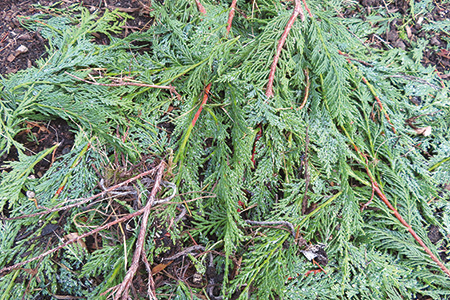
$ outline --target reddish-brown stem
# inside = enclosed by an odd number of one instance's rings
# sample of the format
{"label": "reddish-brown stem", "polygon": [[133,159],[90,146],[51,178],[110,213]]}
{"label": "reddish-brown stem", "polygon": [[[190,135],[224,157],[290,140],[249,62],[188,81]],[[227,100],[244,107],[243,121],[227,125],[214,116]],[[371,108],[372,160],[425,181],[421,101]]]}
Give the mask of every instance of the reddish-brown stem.
{"label": "reddish-brown stem", "polygon": [[385,203],[402,225],[406,227],[408,231],[413,237],[422,247],[426,253],[430,256],[433,261],[440,267],[442,271],[450,277],[450,272],[442,262],[437,258],[416,233],[412,228],[402,217],[398,212],[392,205],[388,200],[384,193],[380,189],[378,184],[373,178],[367,168],[367,174],[368,174],[372,184],[372,186],[375,191],[380,198]]}
{"label": "reddish-brown stem", "polygon": [[208,99],[209,92],[211,87],[211,83],[209,83],[205,88],[205,89],[202,102],[191,123],[192,127],[194,127],[196,122],[199,117],[204,105],[205,105]]}
{"label": "reddish-brown stem", "polygon": [[364,65],[369,67],[373,67],[373,65],[367,62],[357,59],[350,57],[350,55],[339,50],[338,49],[338,53],[343,56],[352,61],[355,61],[360,63]]}
{"label": "reddish-brown stem", "polygon": [[[378,183],[376,181],[372,176],[367,166],[367,161],[366,163],[366,171],[368,175],[372,185],[372,189],[393,213],[395,217],[399,220],[402,225],[406,227],[408,231],[413,237],[421,246],[424,250],[439,267],[446,274],[450,277],[450,271],[446,267],[432,252],[415,232],[412,228],[403,218],[399,213],[392,205],[384,194],[379,187]],[[358,147],[352,142],[353,145],[356,151],[361,157],[361,158],[366,156],[363,153],[359,151]],[[344,131],[346,129],[343,127]]]}
{"label": "reddish-brown stem", "polygon": [[231,4],[230,9],[229,16],[227,24],[227,33],[228,35],[231,29],[232,23],[235,13],[235,9],[237,1],[238,0],[233,0]]}
{"label": "reddish-brown stem", "polygon": [[204,7],[199,0],[195,0],[196,3],[199,11],[201,14],[205,15],[207,14],[205,9]]}
{"label": "reddish-brown stem", "polygon": [[[371,92],[377,102],[377,103],[381,110],[384,114],[394,133],[397,133],[395,128],[387,112],[384,108],[382,103],[379,97],[378,97],[374,88],[368,81],[364,76],[362,76],[362,80],[367,86]],[[352,63],[349,57],[347,57],[347,61],[349,64],[354,70],[359,71],[357,67]],[[338,50],[339,54],[346,56],[342,52]]]}
{"label": "reddish-brown stem", "polygon": [[361,208],[361,212],[364,211],[365,208],[370,204],[371,204],[372,200],[373,200],[375,191],[373,186],[373,182],[372,184],[372,192],[371,197],[368,202],[365,203]]}
{"label": "reddish-brown stem", "polygon": [[274,97],[273,88],[273,83],[276,69],[279,58],[283,47],[289,33],[295,21],[300,14],[300,20],[304,21],[305,17],[301,5],[300,0],[295,0],[295,6],[292,14],[278,43],[277,49],[271,66],[269,75],[268,82],[265,93],[267,97]]}
{"label": "reddish-brown stem", "polygon": [[255,155],[256,153],[256,145],[257,141],[261,138],[262,134],[262,128],[261,124],[257,127],[259,127],[259,130],[256,136],[253,147],[252,153],[251,160],[253,164],[253,167],[256,167]]}
{"label": "reddish-brown stem", "polygon": [[303,5],[304,3],[305,8],[307,11],[310,17],[312,18],[313,16],[306,2],[306,0],[303,0]]}
{"label": "reddish-brown stem", "polygon": [[[384,108],[382,103],[378,96],[373,92],[373,95],[379,106],[382,112],[383,110],[384,114],[394,133],[396,133],[396,130],[392,122],[391,121],[390,117]],[[373,90],[371,85],[363,75],[362,78],[362,79],[365,84],[369,87],[369,89]]]}

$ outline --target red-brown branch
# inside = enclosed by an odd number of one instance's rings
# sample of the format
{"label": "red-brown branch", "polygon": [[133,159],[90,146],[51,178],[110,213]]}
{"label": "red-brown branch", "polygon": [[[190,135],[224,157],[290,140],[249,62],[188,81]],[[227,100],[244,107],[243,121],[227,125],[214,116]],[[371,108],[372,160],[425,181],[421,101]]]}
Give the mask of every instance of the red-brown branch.
{"label": "red-brown branch", "polygon": [[205,9],[204,7],[199,0],[195,0],[199,11],[201,14],[205,15],[207,14]]}
{"label": "red-brown branch", "polygon": [[[391,121],[390,117],[386,110],[385,110],[381,101],[379,97],[378,97],[374,88],[363,75],[362,79],[369,89],[377,102],[377,103],[381,110],[384,114],[394,133],[397,133],[396,129]],[[346,54],[338,50],[338,53],[343,56],[347,57],[347,61],[352,68],[357,71],[359,71],[357,67],[351,62],[352,59]],[[359,62],[363,63],[360,61],[359,61]]]}
{"label": "red-brown branch", "polygon": [[228,35],[231,29],[232,23],[235,13],[235,9],[237,1],[238,0],[233,0],[231,4],[230,9],[229,16],[227,24],[227,33]]}
{"label": "red-brown branch", "polygon": [[306,82],[305,88],[303,101],[302,102],[300,106],[300,107],[297,108],[297,110],[301,110],[306,104],[309,96],[310,85],[311,83],[309,79],[309,72],[307,68],[304,71]]}
{"label": "red-brown branch", "polygon": [[205,89],[202,102],[191,123],[192,127],[194,127],[196,122],[200,115],[204,105],[205,105],[208,99],[209,92],[211,87],[211,83],[209,83],[205,88]]}
{"label": "red-brown branch", "polygon": [[368,174],[372,184],[372,186],[375,191],[380,198],[385,203],[402,225],[406,227],[408,231],[413,237],[422,247],[424,250],[431,258],[441,269],[442,271],[450,277],[450,272],[442,262],[437,258],[416,233],[412,228],[402,217],[398,212],[392,205],[384,194],[380,189],[378,184],[372,177],[370,173],[367,168],[367,174]]}
{"label": "red-brown branch", "polygon": [[[374,91],[372,91],[373,95],[379,106],[381,110],[384,114],[394,133],[397,133],[395,128],[392,122],[391,121],[390,117],[386,110],[385,110],[381,101]],[[367,79],[363,76],[362,75],[362,79],[365,84],[369,87],[370,90],[371,86]]]}
{"label": "red-brown branch", "polygon": [[266,88],[266,93],[265,93],[267,97],[274,97],[273,89],[273,85],[277,64],[283,47],[289,33],[295,21],[300,14],[300,20],[304,21],[305,17],[301,5],[300,0],[295,0],[295,6],[292,14],[279,41],[276,52],[270,70],[267,87]]}
{"label": "red-brown branch", "polygon": [[306,2],[306,0],[303,0],[303,5],[304,3],[305,8],[307,11],[310,17],[312,18],[313,16]]}

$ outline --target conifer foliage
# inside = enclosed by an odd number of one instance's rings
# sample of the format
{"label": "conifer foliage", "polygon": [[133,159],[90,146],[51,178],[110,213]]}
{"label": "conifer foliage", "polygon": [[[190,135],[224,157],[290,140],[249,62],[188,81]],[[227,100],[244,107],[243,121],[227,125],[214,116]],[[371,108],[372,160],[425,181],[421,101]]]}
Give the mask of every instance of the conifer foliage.
{"label": "conifer foliage", "polygon": [[[446,249],[450,236],[450,197],[443,187],[450,183],[450,113],[448,82],[441,82],[433,69],[422,66],[417,56],[401,50],[371,51],[363,46],[364,33],[357,30],[357,22],[336,17],[341,1],[187,1],[152,1],[153,24],[148,31],[134,33],[120,39],[114,35],[128,16],[116,11],[93,15],[79,5],[55,15],[40,14],[20,21],[31,30],[39,30],[49,42],[48,57],[37,62],[37,66],[2,79],[0,110],[1,154],[17,151],[19,160],[5,163],[0,178],[0,206],[2,213],[0,236],[0,300],[68,295],[93,299],[126,299],[128,295],[145,298],[219,299],[414,299],[422,295],[437,299],[450,297],[450,275]],[[66,120],[77,134],[71,151],[53,161],[49,170],[40,178],[32,176],[34,166],[55,149],[50,148],[29,157],[15,136],[24,129],[25,121],[45,121],[59,118]],[[101,243],[87,252],[82,238],[89,235]],[[102,33],[110,39],[108,46],[95,43],[92,33]],[[444,238],[431,242],[427,234],[430,227],[437,228]],[[63,236],[45,233],[55,222]],[[410,101],[411,96],[422,99],[419,105]]]}

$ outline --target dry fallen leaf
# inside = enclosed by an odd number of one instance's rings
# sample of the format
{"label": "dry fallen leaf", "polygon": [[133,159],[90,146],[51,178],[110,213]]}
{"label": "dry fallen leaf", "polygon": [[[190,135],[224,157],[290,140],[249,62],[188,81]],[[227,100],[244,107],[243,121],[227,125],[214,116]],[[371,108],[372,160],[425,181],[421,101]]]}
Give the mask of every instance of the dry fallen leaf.
{"label": "dry fallen leaf", "polygon": [[[70,233],[64,236],[64,239],[67,240],[71,240],[75,238],[77,238],[79,237],[78,233],[74,232],[75,233]],[[87,247],[85,243],[82,239],[78,239],[77,242],[78,245],[85,249],[87,249]]]}
{"label": "dry fallen leaf", "polygon": [[171,261],[166,264],[159,264],[156,266],[152,268],[152,273],[153,275],[158,273],[165,269],[168,266],[173,262]]}
{"label": "dry fallen leaf", "polygon": [[417,134],[422,135],[426,137],[426,136],[430,136],[432,131],[432,130],[431,126],[426,126],[428,127],[418,128],[414,129]]}

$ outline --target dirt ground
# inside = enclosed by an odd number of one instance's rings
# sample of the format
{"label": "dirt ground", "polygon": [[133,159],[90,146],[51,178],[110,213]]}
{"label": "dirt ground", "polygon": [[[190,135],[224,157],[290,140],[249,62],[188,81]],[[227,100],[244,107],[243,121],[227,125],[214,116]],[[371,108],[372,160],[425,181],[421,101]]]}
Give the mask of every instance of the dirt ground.
{"label": "dirt ground", "polygon": [[[395,19],[391,22],[389,30],[378,38],[373,35],[370,40],[372,41],[370,46],[383,49],[390,46],[407,50],[412,50],[411,42],[416,42],[420,37],[430,41],[425,49],[422,64],[426,66],[431,65],[435,67],[442,79],[446,79],[450,78],[449,69],[450,71],[450,52],[447,48],[448,41],[450,37],[448,33],[440,32],[429,32],[422,30],[424,24],[448,19],[450,16],[450,2],[437,0],[439,1],[433,1],[436,7],[431,11],[427,12],[423,15],[419,15],[415,19],[411,19],[409,23],[405,24],[399,19]],[[392,1],[378,0],[358,0],[365,11],[359,11],[359,15],[363,18],[371,13],[373,10],[383,8],[388,16],[397,12],[406,15],[410,14],[410,1],[404,0],[394,0],[393,3],[385,4]],[[403,28],[406,32],[407,37],[402,39],[400,36],[400,28]],[[343,15],[348,16],[349,11]]]}
{"label": "dirt ground", "polygon": [[[69,0],[62,1],[46,0],[35,1],[25,0],[4,0],[0,2],[0,74],[3,75],[25,69],[34,65],[36,60],[45,56],[47,41],[37,32],[30,32],[20,25],[19,17],[33,15],[42,12],[51,12],[52,7],[59,8],[64,8],[77,3],[82,2]],[[123,33],[124,36],[134,31],[144,30],[150,26],[151,19],[149,16],[151,0],[88,0],[84,0],[82,5],[87,8],[92,12],[106,8],[110,10],[118,9],[120,11],[129,13],[134,19],[128,20]],[[49,9],[42,8],[44,7],[50,7]]]}

